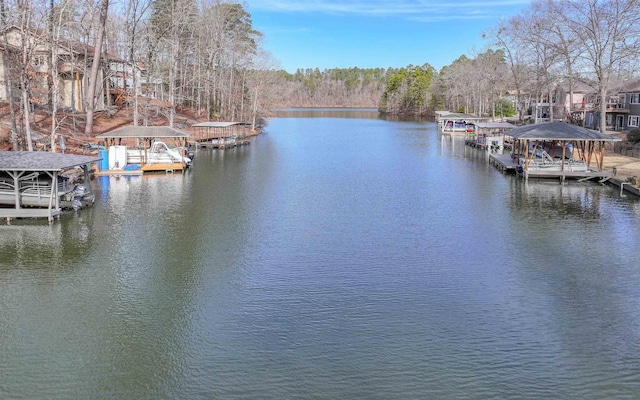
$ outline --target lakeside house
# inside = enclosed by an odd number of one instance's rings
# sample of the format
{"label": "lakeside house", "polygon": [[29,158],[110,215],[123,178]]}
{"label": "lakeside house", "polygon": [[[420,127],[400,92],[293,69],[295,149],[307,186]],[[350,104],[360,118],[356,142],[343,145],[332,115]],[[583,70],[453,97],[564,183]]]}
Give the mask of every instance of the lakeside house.
{"label": "lakeside house", "polygon": [[[29,66],[27,73],[31,106],[36,106],[50,103],[51,84],[48,79],[51,72],[52,46],[56,55],[55,77],[58,89],[57,100],[60,108],[65,108],[80,112],[86,111],[86,91],[89,84],[89,74],[93,60],[94,47],[74,40],[62,37],[52,40],[47,32],[40,30],[31,30],[27,32],[16,26],[10,26],[0,32],[0,101],[8,101],[10,81],[12,85],[13,100],[19,102],[21,94],[20,71],[17,67],[23,64],[23,57],[26,49]],[[94,101],[96,111],[101,111],[116,103],[131,92],[135,75],[139,93],[146,81],[146,72],[143,66],[132,64],[113,54],[103,53],[101,67],[98,72],[98,82],[104,83],[97,86]]]}
{"label": "lakeside house", "polygon": [[[599,121],[600,107],[599,95],[594,87],[582,82],[561,82],[552,90],[551,94],[542,94],[537,98],[530,92],[521,92],[519,99],[515,92],[509,91],[506,98],[515,104],[516,100],[527,107],[527,112],[524,118],[534,123],[557,122],[568,122],[591,129],[597,129]],[[612,89],[606,99],[606,130],[615,131],[626,131],[640,127],[640,80],[631,80],[622,82],[616,87]]]}

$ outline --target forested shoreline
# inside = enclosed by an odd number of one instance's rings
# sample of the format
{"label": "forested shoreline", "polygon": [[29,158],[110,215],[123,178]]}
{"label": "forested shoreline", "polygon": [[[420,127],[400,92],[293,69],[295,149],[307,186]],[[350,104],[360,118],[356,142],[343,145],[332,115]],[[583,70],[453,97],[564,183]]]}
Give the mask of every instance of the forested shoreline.
{"label": "forested shoreline", "polygon": [[[168,125],[175,125],[177,113],[187,110],[197,120],[245,121],[258,130],[271,109],[281,107],[378,107],[381,113],[427,115],[443,109],[493,117],[516,115],[521,118],[533,104],[553,99],[555,88],[561,85],[572,88],[580,84],[593,89],[598,107],[603,110],[608,97],[624,82],[637,77],[636,67],[640,53],[640,0],[534,1],[518,15],[499,21],[485,35],[489,48],[476,54],[462,56],[438,71],[428,63],[397,68],[370,68],[300,69],[293,73],[282,70],[275,59],[262,48],[263,34],[254,29],[251,16],[242,4],[224,0],[197,3],[190,0],[126,0],[122,3],[99,0],[86,2],[45,0],[15,1],[0,0],[0,23],[3,29],[2,48],[7,110],[4,119],[14,145],[31,142],[32,113],[45,112],[53,116],[47,129],[52,143],[70,115],[86,113],[85,135],[91,136],[97,97],[106,98],[107,110],[119,107],[131,110],[131,125],[151,124],[151,115],[162,116]],[[125,101],[118,103],[110,96],[115,76],[108,66],[116,59],[131,66],[133,73],[123,78]],[[82,95],[74,99],[74,110],[59,103],[62,79],[73,79],[83,80]],[[9,28],[17,31],[22,39],[14,44],[7,39]]]}

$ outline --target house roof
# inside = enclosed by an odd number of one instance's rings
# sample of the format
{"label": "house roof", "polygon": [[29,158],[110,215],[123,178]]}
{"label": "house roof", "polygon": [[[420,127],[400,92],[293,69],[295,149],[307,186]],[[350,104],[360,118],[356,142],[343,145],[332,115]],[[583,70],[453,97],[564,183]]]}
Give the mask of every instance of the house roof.
{"label": "house roof", "polygon": [[[61,37],[56,39],[58,46],[76,54],[83,55],[86,53],[89,57],[93,57],[95,49],[95,46],[83,43],[74,39]],[[32,39],[40,41],[42,43],[49,40],[49,34],[47,31],[40,29],[28,29],[28,34]],[[117,55],[109,53],[104,53],[100,56],[107,60],[124,63],[127,61]],[[22,36],[23,30],[15,25],[10,25],[0,31],[0,35],[4,35],[11,31],[16,31]],[[12,48],[17,49],[17,47],[10,44],[8,44],[8,48]],[[0,47],[4,48],[7,44],[0,42]]]}
{"label": "house roof", "polygon": [[634,80],[630,81],[627,81],[619,85],[620,86],[616,90],[620,93],[629,93],[640,92],[640,80]]}
{"label": "house roof", "polygon": [[513,129],[505,133],[506,135],[517,139],[540,140],[563,140],[574,141],[578,140],[595,141],[619,141],[619,138],[593,130],[562,122],[551,122],[547,123],[543,123],[527,125]]}
{"label": "house roof", "polygon": [[192,135],[191,133],[183,131],[167,126],[125,126],[127,127],[122,127],[109,132],[104,133],[94,136],[97,138],[186,138]]}
{"label": "house roof", "polygon": [[0,154],[0,171],[60,171],[101,161],[102,157],[92,156],[87,156],[39,151],[2,151]]}

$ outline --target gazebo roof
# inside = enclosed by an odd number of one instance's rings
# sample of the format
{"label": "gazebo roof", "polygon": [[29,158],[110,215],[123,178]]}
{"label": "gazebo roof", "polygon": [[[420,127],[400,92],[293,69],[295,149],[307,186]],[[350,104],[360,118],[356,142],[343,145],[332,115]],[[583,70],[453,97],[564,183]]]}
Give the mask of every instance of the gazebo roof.
{"label": "gazebo roof", "polygon": [[562,122],[551,122],[547,123],[543,123],[527,125],[513,129],[505,133],[506,135],[516,139],[533,140],[554,140],[577,141],[619,141],[619,138],[593,130]]}
{"label": "gazebo roof", "polygon": [[101,160],[101,157],[93,156],[86,156],[70,154],[66,154],[38,151],[2,151],[0,154],[0,171],[60,171],[79,166],[87,165]]}
{"label": "gazebo roof", "polygon": [[116,138],[186,138],[192,135],[191,133],[183,131],[167,126],[125,126],[127,127],[122,127],[109,132],[104,133],[94,136],[97,138],[109,138],[107,139]]}

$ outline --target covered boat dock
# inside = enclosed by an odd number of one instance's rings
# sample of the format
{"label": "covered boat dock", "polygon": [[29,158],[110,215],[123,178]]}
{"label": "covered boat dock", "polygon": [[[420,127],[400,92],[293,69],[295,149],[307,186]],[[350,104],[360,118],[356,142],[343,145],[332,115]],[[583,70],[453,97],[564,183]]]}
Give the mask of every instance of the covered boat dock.
{"label": "covered boat dock", "polygon": [[239,127],[245,128],[250,125],[249,123],[237,122],[230,122],[208,121],[192,125],[194,132],[193,140],[198,147],[203,147],[224,149],[241,145],[245,145],[251,143],[247,140],[242,140],[246,136],[244,132],[240,135],[236,134]]}
{"label": "covered boat dock", "polygon": [[[96,138],[105,140],[109,164],[109,168],[101,168],[101,173],[109,173],[109,170],[115,170],[119,173],[127,172],[134,173],[158,171],[181,171],[187,168],[188,164],[186,154],[181,154],[180,159],[155,160],[152,153],[152,147],[155,141],[170,141],[179,153],[186,153],[188,148],[188,139],[192,134],[169,126],[125,126],[112,131],[96,135]],[[139,170],[131,169],[127,170],[126,165],[136,164],[140,166]],[[114,164],[114,157],[123,161],[115,160],[118,165]],[[116,147],[127,147],[122,150]]]}
{"label": "covered boat dock", "polygon": [[470,138],[465,141],[466,144],[472,147],[480,148],[491,151],[500,150],[511,147],[511,142],[505,139],[505,133],[515,128],[516,126],[508,122],[500,122],[490,121],[488,122],[479,122],[475,123],[475,131]]}
{"label": "covered boat dock", "polygon": [[513,150],[509,156],[492,155],[490,160],[501,169],[506,170],[513,169],[527,178],[531,177],[546,178],[559,178],[563,181],[567,178],[583,180],[599,178],[602,183],[613,176],[613,171],[603,171],[603,164],[605,149],[605,144],[620,140],[615,137],[592,130],[562,122],[550,122],[523,126],[512,129],[504,134],[514,139]]}
{"label": "covered boat dock", "polygon": [[[2,151],[0,157],[0,218],[6,218],[8,223],[15,218],[46,218],[51,222],[62,213],[62,201],[66,199],[69,203],[76,195],[84,197],[91,195],[90,184],[90,174],[91,164],[99,162],[102,158],[94,156],[87,156],[35,151],[37,152],[21,151]],[[85,190],[81,194],[75,193],[76,189],[71,186],[68,178],[61,175],[62,171],[80,167],[84,173]]]}
{"label": "covered boat dock", "polygon": [[454,135],[466,135],[468,134],[473,135],[476,129],[475,124],[487,120],[485,118],[463,113],[454,113],[446,111],[436,111],[436,119],[439,128],[442,133]]}

